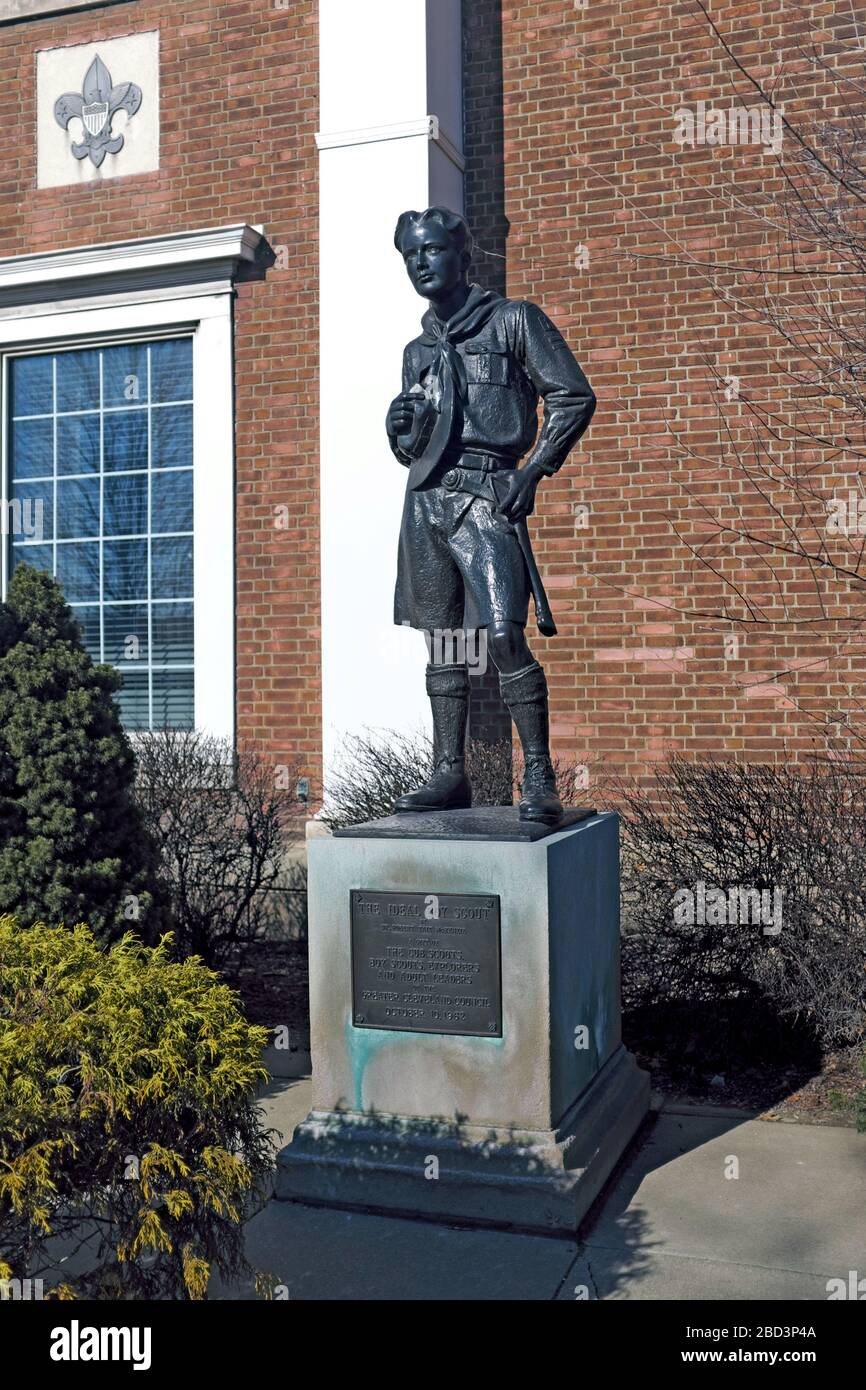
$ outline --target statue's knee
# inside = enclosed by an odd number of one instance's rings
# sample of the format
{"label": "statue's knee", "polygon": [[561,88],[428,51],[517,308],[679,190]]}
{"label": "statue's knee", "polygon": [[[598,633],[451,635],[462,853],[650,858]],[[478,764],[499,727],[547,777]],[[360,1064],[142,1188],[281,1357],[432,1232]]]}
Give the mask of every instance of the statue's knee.
{"label": "statue's knee", "polygon": [[502,671],[513,671],[523,664],[528,664],[532,659],[526,642],[523,626],[513,622],[501,622],[490,625],[487,630],[488,651],[498,669]]}

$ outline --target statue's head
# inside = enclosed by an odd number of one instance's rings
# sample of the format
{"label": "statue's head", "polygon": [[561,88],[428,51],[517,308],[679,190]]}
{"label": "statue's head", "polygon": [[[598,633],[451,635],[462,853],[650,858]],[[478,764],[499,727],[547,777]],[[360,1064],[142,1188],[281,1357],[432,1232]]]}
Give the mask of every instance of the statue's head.
{"label": "statue's head", "polygon": [[447,296],[461,284],[468,284],[468,274],[472,256],[472,235],[464,217],[443,207],[432,207],[420,212],[407,210],[398,219],[394,241],[396,247],[403,257],[410,280],[418,294],[434,300]]}

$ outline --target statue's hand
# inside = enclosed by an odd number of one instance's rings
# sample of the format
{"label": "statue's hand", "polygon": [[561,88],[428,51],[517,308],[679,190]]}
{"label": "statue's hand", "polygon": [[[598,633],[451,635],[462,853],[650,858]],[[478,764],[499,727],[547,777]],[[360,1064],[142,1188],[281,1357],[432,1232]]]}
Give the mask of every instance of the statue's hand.
{"label": "statue's hand", "polygon": [[401,393],[390,404],[387,416],[387,432],[393,436],[399,436],[408,433],[412,426],[414,418],[413,402],[415,397],[407,393]]}
{"label": "statue's hand", "polygon": [[507,489],[498,509],[510,522],[515,523],[531,515],[534,510],[536,492],[541,475],[532,465],[528,465],[514,473],[509,481]]}

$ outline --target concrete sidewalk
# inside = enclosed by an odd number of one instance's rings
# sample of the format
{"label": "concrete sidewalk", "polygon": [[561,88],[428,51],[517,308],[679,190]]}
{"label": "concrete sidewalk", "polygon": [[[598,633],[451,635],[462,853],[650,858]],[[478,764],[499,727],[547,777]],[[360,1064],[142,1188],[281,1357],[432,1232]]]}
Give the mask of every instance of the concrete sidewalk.
{"label": "concrete sidewalk", "polygon": [[[788,1301],[826,1301],[828,1279],[866,1276],[866,1137],[851,1130],[757,1121],[735,1112],[663,1110],[650,1119],[593,1212],[580,1240],[443,1227],[428,1223],[272,1202],[248,1226],[247,1252],[254,1265],[275,1275],[292,1300],[345,1300],[764,1299]],[[275,1080],[263,1096],[269,1123],[287,1139],[309,1108],[309,1080]],[[238,1288],[221,1297],[253,1298],[252,1289]]]}

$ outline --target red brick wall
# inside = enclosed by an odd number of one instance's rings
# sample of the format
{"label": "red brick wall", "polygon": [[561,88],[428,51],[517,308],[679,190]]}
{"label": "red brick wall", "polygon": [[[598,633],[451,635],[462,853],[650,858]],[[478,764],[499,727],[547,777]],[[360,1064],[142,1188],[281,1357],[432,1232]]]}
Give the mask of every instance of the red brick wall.
{"label": "red brick wall", "polygon": [[[301,762],[303,772],[320,777],[320,620],[318,559],[317,230],[317,6],[314,0],[295,0],[285,9],[262,0],[141,0],[132,4],[0,27],[0,66],[6,78],[0,97],[0,119],[6,132],[0,184],[0,256],[240,222],[262,223],[269,242],[282,253],[265,282],[240,286],[236,308],[237,597],[238,730],[267,744],[277,762]],[[161,48],[161,166],[158,172],[51,190],[36,189],[35,50],[95,41],[159,28]],[[292,520],[289,531],[275,527],[275,508],[288,503]]]}
{"label": "red brick wall", "polygon": [[[828,704],[844,705],[851,679],[862,681],[862,661],[821,624],[741,629],[739,656],[725,658],[723,637],[737,628],[687,614],[718,607],[725,594],[693,561],[672,525],[699,539],[697,496],[722,506],[751,505],[723,444],[718,391],[703,360],[792,409],[767,335],[714,301],[700,272],[664,258],[686,254],[735,261],[754,251],[754,233],[722,196],[727,183],[752,196],[769,186],[774,163],[752,148],[683,149],[673,141],[675,107],[704,100],[731,105],[730,65],[709,36],[693,1],[589,0],[584,10],[567,0],[468,0],[465,23],[467,208],[479,237],[478,278],[542,303],[570,339],[601,400],[586,443],[541,494],[535,529],[561,636],[532,640],[549,673],[556,749],[566,758],[641,771],[671,748],[762,757],[803,750]],[[240,221],[261,222],[281,259],[265,283],[242,286],[236,306],[238,711],[239,728],[318,779],[320,750],[320,660],[318,544],[316,49],[316,0],[296,0],[285,10],[259,0],[140,0],[136,3],[0,28],[0,60],[7,78],[0,100],[6,138],[0,184],[0,255]],[[160,28],[162,56],[162,168],[156,173],[51,191],[35,188],[35,49]],[[790,116],[827,109],[833,98],[795,51],[805,31],[797,9],[774,0],[738,0],[712,10],[744,60],[758,68],[784,56],[780,93]],[[798,616],[815,616],[801,572],[781,569],[779,584]],[[846,17],[813,0],[804,9],[845,37]],[[735,404],[725,415],[736,437],[745,438],[744,412]],[[288,504],[294,524],[287,532],[273,525],[279,505]],[[495,691],[491,682],[481,713],[495,721]],[[579,243],[589,249],[589,266],[574,264]],[[576,525],[581,505],[592,509],[588,528]]]}
{"label": "red brick wall", "polygon": [[[671,525],[700,540],[699,499],[730,517],[738,503],[758,521],[764,515],[732,467],[719,416],[720,394],[705,364],[740,376],[744,392],[769,396],[790,420],[792,404],[771,337],[713,300],[700,271],[664,259],[673,255],[740,263],[756,249],[752,225],[722,196],[727,185],[741,197],[760,197],[773,185],[775,161],[750,147],[682,149],[674,140],[676,107],[703,99],[728,109],[735,97],[731,68],[693,3],[589,0],[583,9],[568,0],[502,2],[501,35],[504,96],[504,211],[509,221],[507,293],[539,301],[567,335],[600,398],[590,433],[558,477],[543,486],[535,529],[561,636],[533,641],[551,680],[556,748],[564,757],[641,772],[671,749],[759,758],[789,756],[808,748],[819,720],[863,686],[862,648],[841,647],[840,627],[822,623],[808,575],[785,564],[778,569],[779,592],[754,568],[750,578],[730,556],[722,562],[764,597],[777,621],[768,629],[694,618],[694,610],[716,611],[725,593],[689,556]],[[821,42],[855,41],[851,17],[832,5],[738,0],[709,8],[743,60],[765,79],[778,59],[779,96],[790,119],[831,114],[837,98],[797,51],[808,35],[803,13],[830,31]],[[736,403],[724,408],[728,424],[741,443],[747,438],[746,412]],[[738,658],[725,658],[724,635],[740,631]],[[575,259],[580,242],[589,250],[590,266],[578,270]],[[589,527],[576,527],[576,507],[591,507]],[[781,593],[793,616],[809,622],[783,623]],[[854,610],[843,594],[835,610],[841,616]]]}

